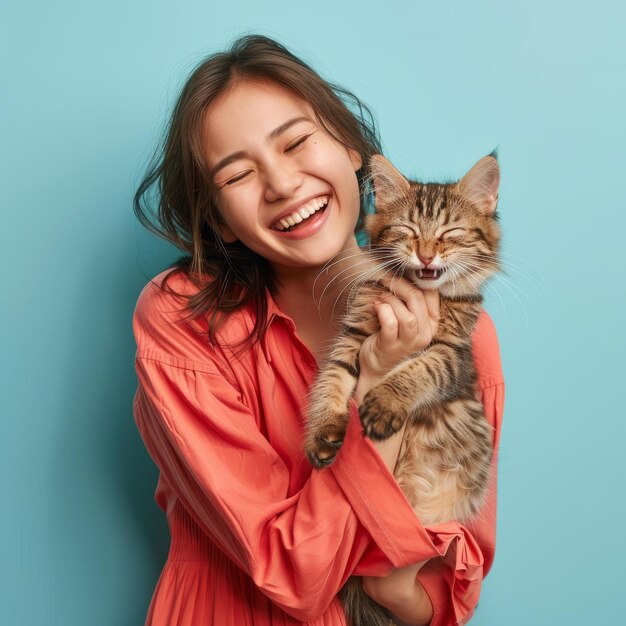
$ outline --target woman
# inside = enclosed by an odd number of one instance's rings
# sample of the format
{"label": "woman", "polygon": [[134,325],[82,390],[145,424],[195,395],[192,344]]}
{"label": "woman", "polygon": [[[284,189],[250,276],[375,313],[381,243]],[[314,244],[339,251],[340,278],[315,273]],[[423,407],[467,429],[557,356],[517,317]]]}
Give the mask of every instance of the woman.
{"label": "woman", "polygon": [[[312,472],[302,448],[303,418],[307,391],[335,334],[341,311],[340,291],[356,276],[363,258],[355,240],[365,209],[364,185],[369,157],[381,150],[375,132],[364,116],[355,116],[337,94],[351,95],[328,83],[276,42],[253,35],[237,41],[229,52],[210,56],[192,73],[177,102],[164,146],[136,194],[135,205],[141,222],[190,253],[172,271],[162,273],[141,292],[134,317],[139,385],[134,404],[135,419],[148,450],[161,472],[155,500],[167,515],[173,542],[148,612],[146,624],[346,624],[337,593],[350,574],[363,576],[363,588],[398,619],[411,624],[451,624],[469,619],[478,598],[481,579],[492,564],[495,539],[495,472],[485,512],[470,529],[451,522],[428,530],[421,525],[392,477],[403,431],[381,444],[362,438],[356,408],[363,396],[395,363],[427,346],[437,328],[438,301],[402,279],[394,284],[396,295],[376,307],[382,330],[366,341],[360,356],[361,369],[348,433],[336,462],[326,470]],[[485,313],[476,328],[474,350],[485,414],[494,426],[496,451],[503,403],[503,384],[495,330]],[[160,194],[158,219],[152,220],[141,208],[148,191],[158,181]]]}

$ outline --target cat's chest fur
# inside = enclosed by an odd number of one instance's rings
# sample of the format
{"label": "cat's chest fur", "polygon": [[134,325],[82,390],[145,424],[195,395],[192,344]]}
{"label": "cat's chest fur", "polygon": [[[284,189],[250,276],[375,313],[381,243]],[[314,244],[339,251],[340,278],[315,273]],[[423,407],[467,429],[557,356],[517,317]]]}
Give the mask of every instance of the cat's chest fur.
{"label": "cat's chest fur", "polygon": [[462,345],[467,346],[471,346],[471,337],[481,310],[482,304],[482,299],[479,295],[461,299],[453,299],[442,296],[440,298],[440,317],[437,332],[433,338],[437,341],[443,341],[458,346]]}

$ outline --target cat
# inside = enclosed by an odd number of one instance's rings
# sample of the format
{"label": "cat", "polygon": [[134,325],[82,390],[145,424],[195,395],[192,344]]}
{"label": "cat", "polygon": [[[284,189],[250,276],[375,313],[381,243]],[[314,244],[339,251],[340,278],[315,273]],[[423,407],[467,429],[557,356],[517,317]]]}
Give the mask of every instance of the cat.
{"label": "cat", "polygon": [[[482,307],[481,285],[500,269],[498,254],[501,235],[497,212],[500,173],[496,152],[479,160],[457,183],[423,183],[405,178],[383,155],[373,155],[370,162],[377,211],[364,222],[371,239],[370,251],[381,267],[378,277],[368,277],[353,291],[338,339],[310,389],[305,452],[313,467],[324,468],[334,461],[344,439],[349,413],[348,404],[359,377],[359,351],[364,340],[380,329],[372,304],[388,288],[384,270],[403,276],[422,289],[438,289],[441,305],[438,329],[428,347],[398,364],[364,397],[358,412],[366,435],[375,440],[384,440],[400,429],[409,419],[394,476],[424,526],[455,520],[465,523],[477,514],[485,500],[493,448],[493,429],[485,418],[477,396],[476,375],[471,348],[472,333]],[[366,596],[356,578],[352,577],[340,592],[346,613],[353,626],[371,626],[390,623],[389,614]]]}

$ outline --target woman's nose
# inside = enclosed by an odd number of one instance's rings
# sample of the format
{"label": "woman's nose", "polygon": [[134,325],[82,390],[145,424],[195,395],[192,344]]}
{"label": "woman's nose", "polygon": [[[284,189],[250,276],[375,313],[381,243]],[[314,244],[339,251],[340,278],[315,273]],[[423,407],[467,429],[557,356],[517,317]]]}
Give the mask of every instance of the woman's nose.
{"label": "woman's nose", "polygon": [[265,199],[270,202],[285,197],[291,197],[300,186],[302,182],[302,175],[292,166],[280,161],[265,169]]}

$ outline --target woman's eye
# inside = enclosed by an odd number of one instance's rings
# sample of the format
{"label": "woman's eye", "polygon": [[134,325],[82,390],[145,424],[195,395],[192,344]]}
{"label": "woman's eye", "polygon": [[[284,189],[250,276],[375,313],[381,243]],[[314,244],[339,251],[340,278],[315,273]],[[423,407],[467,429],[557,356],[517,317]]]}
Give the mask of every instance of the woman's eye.
{"label": "woman's eye", "polygon": [[233,178],[226,181],[224,185],[230,185],[240,180],[249,174],[250,173],[249,171],[241,174]]}
{"label": "woman's eye", "polygon": [[302,137],[292,144],[285,149],[285,152],[288,152],[294,149],[305,142],[311,135],[312,133]]}

